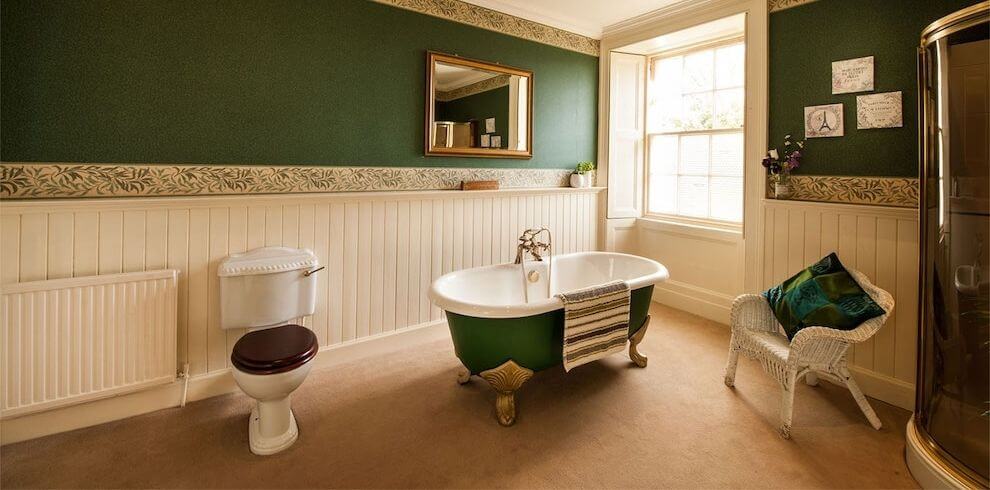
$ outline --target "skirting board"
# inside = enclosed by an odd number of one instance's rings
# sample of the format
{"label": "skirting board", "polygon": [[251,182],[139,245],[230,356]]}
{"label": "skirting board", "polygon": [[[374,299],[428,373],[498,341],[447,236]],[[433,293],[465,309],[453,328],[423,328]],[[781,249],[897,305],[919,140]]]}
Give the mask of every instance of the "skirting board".
{"label": "skirting board", "polygon": [[[670,280],[654,288],[653,298],[655,302],[691,313],[728,326],[732,299],[719,293]],[[864,393],[870,397],[910,411],[914,411],[915,385],[873,371],[850,365],[849,368]]]}
{"label": "skirting board", "polygon": [[[10,419],[0,420],[0,446],[109,422],[180,405],[184,381],[179,381],[141,391]],[[375,336],[361,338],[354,341],[322,348],[314,362],[314,371],[366,358],[384,355],[414,346],[447,338],[444,320],[438,320]],[[230,371],[224,370],[190,378],[187,398],[189,402],[239,391]],[[320,374],[316,371],[311,376]]]}
{"label": "skirting board", "polygon": [[915,385],[872,371],[856,366],[848,366],[857,383],[866,395],[906,410],[913,412],[915,407]]}
{"label": "skirting board", "polygon": [[729,325],[729,318],[733,297],[713,291],[673,280],[669,280],[656,286],[653,295],[653,301],[668,306],[695,314],[702,317],[725,325]]}

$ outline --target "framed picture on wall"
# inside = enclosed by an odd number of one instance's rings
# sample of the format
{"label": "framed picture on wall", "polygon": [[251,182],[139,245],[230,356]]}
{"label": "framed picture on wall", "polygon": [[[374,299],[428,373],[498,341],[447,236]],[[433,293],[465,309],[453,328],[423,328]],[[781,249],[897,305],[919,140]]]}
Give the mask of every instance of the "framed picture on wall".
{"label": "framed picture on wall", "polygon": [[902,92],[890,92],[857,96],[857,129],[892,128],[903,127],[902,102]]}
{"label": "framed picture on wall", "polygon": [[805,138],[839,137],[844,135],[843,104],[830,104],[825,105],[805,107],[804,111],[805,127]]}
{"label": "framed picture on wall", "polygon": [[839,94],[870,91],[874,90],[874,56],[865,57],[832,62],[832,94]]}

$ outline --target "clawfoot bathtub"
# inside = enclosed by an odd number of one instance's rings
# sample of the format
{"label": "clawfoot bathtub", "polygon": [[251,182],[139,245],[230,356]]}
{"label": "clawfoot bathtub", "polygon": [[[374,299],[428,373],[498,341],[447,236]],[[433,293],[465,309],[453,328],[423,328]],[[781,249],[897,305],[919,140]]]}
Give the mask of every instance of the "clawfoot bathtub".
{"label": "clawfoot bathtub", "polygon": [[[548,262],[525,262],[525,276],[517,264],[501,264],[451,272],[437,279],[429,291],[430,300],[445,311],[456,354],[466,369],[458,378],[458,383],[467,383],[473,374],[486,380],[496,392],[496,414],[500,424],[507,426],[515,422],[515,393],[535,372],[562,364],[563,321],[563,304],[554,294],[618,280],[625,280],[631,291],[629,334],[629,356],[638,367],[645,367],[648,359],[637,351],[649,324],[648,310],[654,285],[667,279],[668,273],[664,266],[652,260],[632,255],[603,252],[581,252],[552,257],[552,278],[548,277]],[[546,280],[550,280],[549,294]]]}

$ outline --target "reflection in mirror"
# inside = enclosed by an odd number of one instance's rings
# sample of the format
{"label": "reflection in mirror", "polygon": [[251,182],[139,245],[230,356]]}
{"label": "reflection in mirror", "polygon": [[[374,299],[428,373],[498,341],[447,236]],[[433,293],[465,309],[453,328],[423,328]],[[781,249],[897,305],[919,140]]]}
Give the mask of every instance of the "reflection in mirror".
{"label": "reflection in mirror", "polygon": [[444,155],[531,158],[531,115],[532,73],[521,70],[429,52],[428,71],[427,155]]}

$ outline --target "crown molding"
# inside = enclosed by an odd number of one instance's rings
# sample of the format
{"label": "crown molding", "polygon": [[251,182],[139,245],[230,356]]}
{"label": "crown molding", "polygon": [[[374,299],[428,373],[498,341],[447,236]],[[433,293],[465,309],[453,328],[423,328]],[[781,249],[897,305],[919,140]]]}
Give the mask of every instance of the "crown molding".
{"label": "crown molding", "polygon": [[379,3],[481,28],[524,39],[597,57],[599,53],[599,40],[590,37],[536,22],[488,8],[457,0],[372,0]]}
{"label": "crown molding", "polygon": [[539,5],[539,2],[514,2],[510,0],[463,0],[468,3],[521,18],[595,39],[600,39],[603,29],[595,25],[578,22],[554,15],[544,10],[532,8],[533,5]]}
{"label": "crown molding", "polygon": [[[651,25],[671,17],[684,14],[688,12],[701,12],[706,10],[718,8],[732,2],[728,0],[684,0],[650,12],[607,26],[603,29],[602,38],[629,33],[647,25]],[[772,13],[814,2],[818,0],[767,0],[767,12]]]}
{"label": "crown molding", "polygon": [[693,12],[715,8],[724,4],[729,3],[729,0],[683,0],[666,6],[607,26],[603,30],[602,38],[623,34],[634,31],[644,26],[653,24],[673,16],[681,15],[687,12]]}

